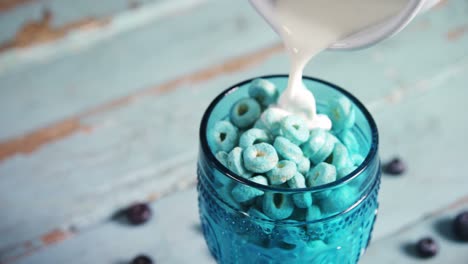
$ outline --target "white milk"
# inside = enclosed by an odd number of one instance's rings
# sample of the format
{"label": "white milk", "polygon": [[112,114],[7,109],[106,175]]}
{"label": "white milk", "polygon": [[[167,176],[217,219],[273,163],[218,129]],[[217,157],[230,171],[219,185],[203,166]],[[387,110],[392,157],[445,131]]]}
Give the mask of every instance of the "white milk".
{"label": "white milk", "polygon": [[283,92],[278,101],[278,107],[292,113],[299,114],[307,119],[310,129],[318,127],[327,129],[331,129],[331,123],[327,116],[316,114],[316,106],[314,97],[310,91],[305,88],[302,82],[302,75],[304,67],[312,57],[338,40],[362,29],[380,22],[397,13],[405,7],[407,0],[276,0],[274,6],[266,10],[268,0],[251,0],[261,13],[268,12],[268,18],[277,25],[276,29],[281,37],[289,53],[291,64],[289,80],[287,89]]}

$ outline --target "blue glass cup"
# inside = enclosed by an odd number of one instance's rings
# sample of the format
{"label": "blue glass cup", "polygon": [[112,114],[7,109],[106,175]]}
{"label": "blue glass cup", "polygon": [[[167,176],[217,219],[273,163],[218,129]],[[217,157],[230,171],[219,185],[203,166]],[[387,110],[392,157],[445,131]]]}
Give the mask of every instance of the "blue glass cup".
{"label": "blue glass cup", "polygon": [[[336,263],[344,264],[357,262],[369,244],[373,227],[377,214],[378,203],[377,199],[380,182],[381,172],[378,150],[378,134],[375,122],[363,104],[352,95],[336,85],[310,77],[303,77],[306,87],[312,91],[316,99],[318,113],[325,113],[331,100],[344,96],[350,100],[356,109],[356,123],[350,130],[352,139],[358,142],[356,151],[363,157],[362,163],[345,176],[334,182],[312,188],[292,189],[261,185],[233,173],[217,160],[209,145],[206,132],[218,121],[226,118],[232,105],[241,98],[248,96],[248,85],[253,80],[246,80],[227,89],[214,99],[204,114],[200,129],[200,149],[197,169],[198,179],[198,195],[199,211],[204,237],[211,253],[218,263]],[[306,208],[294,208],[290,217],[282,220],[272,220],[263,213],[262,208],[266,198],[278,208],[289,204],[296,198],[303,196],[312,196],[313,205]],[[232,189],[240,184],[262,191],[263,195],[244,203],[237,203],[231,196]],[[272,81],[280,90],[287,86],[287,75],[272,75],[260,77]],[[343,140],[350,140],[349,135],[336,135]]]}

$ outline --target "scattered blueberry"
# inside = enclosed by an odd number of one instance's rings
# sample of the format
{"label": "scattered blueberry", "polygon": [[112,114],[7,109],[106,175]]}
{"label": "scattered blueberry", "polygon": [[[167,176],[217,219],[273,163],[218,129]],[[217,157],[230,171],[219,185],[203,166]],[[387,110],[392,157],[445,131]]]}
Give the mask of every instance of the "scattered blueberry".
{"label": "scattered blueberry", "polygon": [[136,257],[132,260],[131,264],[153,264],[153,262],[151,258],[145,255],[140,255]]}
{"label": "scattered blueberry", "polygon": [[459,239],[464,241],[468,241],[468,211],[465,211],[457,215],[453,223],[453,229],[455,234]]}
{"label": "scattered blueberry", "polygon": [[126,213],[127,218],[129,222],[135,225],[143,224],[144,223],[149,220],[152,214],[151,209],[147,204],[143,203],[137,203],[127,208]]}
{"label": "scattered blueberry", "polygon": [[439,248],[437,243],[431,238],[429,237],[427,237],[422,239],[417,242],[417,251],[419,255],[420,256],[424,258],[429,258],[435,256],[438,252]]}
{"label": "scattered blueberry", "polygon": [[394,175],[400,175],[404,173],[406,171],[407,167],[405,163],[399,158],[393,158],[392,160],[383,166],[383,172],[387,174]]}

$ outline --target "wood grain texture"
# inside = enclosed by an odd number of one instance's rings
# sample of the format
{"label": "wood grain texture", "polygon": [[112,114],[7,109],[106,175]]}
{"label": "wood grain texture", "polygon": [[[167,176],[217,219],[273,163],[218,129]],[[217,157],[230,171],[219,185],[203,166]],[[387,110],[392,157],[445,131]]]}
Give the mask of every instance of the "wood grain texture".
{"label": "wood grain texture", "polygon": [[[165,263],[184,263],[189,259],[210,263],[203,242],[193,227],[197,220],[194,191],[176,192],[194,185],[198,124],[204,109],[215,95],[231,84],[250,77],[287,71],[289,62],[277,43],[277,39],[244,2],[215,1],[191,10],[182,16],[162,17],[153,23],[148,20],[126,30],[113,23],[97,32],[106,35],[106,29],[117,27],[120,33],[99,41],[77,38],[87,48],[50,57],[44,56],[42,65],[29,62],[0,73],[0,113],[0,125],[1,153],[9,152],[0,164],[0,207],[5,217],[0,218],[0,263],[112,263],[126,260],[140,251],[152,253]],[[460,177],[460,171],[467,171],[463,160],[466,144],[460,140],[468,120],[461,114],[467,92],[464,88],[468,72],[467,35],[449,41],[446,34],[467,23],[467,1],[451,1],[415,21],[412,26],[394,38],[370,49],[349,53],[323,53],[307,67],[305,73],[329,80],[345,87],[364,101],[374,114],[381,132],[381,153],[384,160],[396,154],[402,155],[411,164],[408,175],[401,179],[386,177],[382,185],[380,218],[375,233],[376,242],[398,232],[403,225],[409,229],[423,216],[432,215],[466,195],[466,178]],[[118,209],[138,200],[151,201],[159,214],[151,224],[141,229],[134,229],[108,219]],[[67,39],[46,45],[45,49],[73,47]],[[183,255],[171,245],[181,245]],[[98,249],[91,246],[96,243],[104,245]],[[222,13],[226,8],[232,11],[228,14]],[[176,227],[181,231],[168,233]]]}
{"label": "wood grain texture", "polygon": [[[85,50],[81,47],[76,47],[74,54],[61,59],[55,60],[38,65],[30,65],[24,69],[0,76],[0,84],[2,91],[0,98],[0,110],[11,113],[11,115],[0,115],[0,123],[5,124],[0,132],[0,140],[4,141],[33,131],[37,129],[85,112],[89,109],[134,93],[141,89],[161,86],[190,73],[202,72],[201,76],[193,75],[194,78],[205,78],[245,63],[245,61],[234,60],[226,64],[221,63],[230,58],[251,53],[277,43],[277,39],[254,13],[244,11],[248,4],[237,4],[233,2],[220,3],[216,2],[209,6],[193,10],[190,16],[176,16],[163,21],[155,21],[137,30],[116,36],[112,41]],[[218,12],[225,7],[233,11],[228,15]],[[204,45],[205,42],[217,43],[215,48]],[[103,29],[102,35],[108,34],[110,29]],[[167,11],[175,12],[172,7],[166,6]],[[243,21],[247,26],[239,26],[239,21]],[[81,41],[76,40],[73,45],[80,45]],[[172,62],[174,66],[168,67],[166,62]],[[119,27],[114,20],[111,26]],[[257,37],[257,41],[245,41]],[[211,73],[200,69],[210,69]],[[221,67],[209,68],[221,64]],[[184,48],[187,44],[191,50]],[[24,117],[18,120],[15,116]],[[231,39],[234,34],[237,38]]]}
{"label": "wood grain texture", "polygon": [[22,32],[23,39],[27,35],[35,35],[35,32],[31,31],[24,32],[25,26],[36,23],[42,19],[44,11],[47,10],[51,15],[49,26],[51,29],[63,28],[81,21],[93,18],[97,20],[104,18],[108,18],[126,9],[125,1],[121,0],[111,1],[104,0],[99,2],[99,4],[93,4],[89,1],[70,1],[42,0],[38,1],[30,0],[15,6],[15,8],[6,12],[0,12],[0,22],[2,26],[0,33],[0,42],[3,47],[1,54],[14,50],[15,46],[7,46],[7,43],[12,43],[18,35]]}
{"label": "wood grain texture", "polygon": [[0,161],[14,155],[23,154],[27,154],[31,153],[43,145],[60,139],[68,136],[74,133],[84,130],[88,130],[88,128],[81,126],[79,121],[75,118],[71,118],[58,123],[52,126],[37,130],[29,134],[12,139],[5,142],[0,142]]}
{"label": "wood grain texture", "polygon": [[[155,259],[157,263],[185,264],[194,262],[206,264],[215,263],[209,254],[201,234],[198,217],[198,210],[196,202],[196,193],[194,188],[187,191],[183,191],[153,204],[152,208],[155,213],[154,219],[143,226],[136,228],[127,226],[118,222],[109,222],[91,232],[85,232],[69,240],[56,244],[29,257],[23,258],[12,263],[28,264],[33,263],[41,264],[51,262],[76,264],[83,263],[126,263],[138,254],[144,253],[149,255]],[[89,240],[95,245],[100,245],[98,249],[94,250],[90,247],[83,247],[83,243],[90,243]]]}
{"label": "wood grain texture", "polygon": [[[209,253],[200,230],[195,188],[185,191],[179,192],[154,204],[151,209],[157,214],[155,218],[144,226],[136,228],[128,227],[117,222],[110,222],[91,232],[85,232],[71,239],[50,247],[31,256],[21,259],[17,263],[25,264],[34,263],[47,263],[51,261],[64,262],[72,264],[87,263],[126,263],[135,256],[142,253],[147,254],[159,263],[167,263],[176,264],[193,263],[214,264],[215,262]],[[408,227],[404,230],[379,240],[374,239],[360,263],[389,263],[407,264],[418,263],[464,263],[467,257],[466,244],[453,241],[450,231],[450,221],[461,209],[468,209],[468,205],[466,201],[433,214]],[[421,260],[414,256],[412,246],[420,237],[429,235],[435,237],[441,248],[439,256],[431,260]],[[101,245],[98,250],[91,247],[83,247],[83,244],[95,243]]]}
{"label": "wood grain texture", "polygon": [[92,132],[92,128],[81,125],[79,120],[93,115],[101,114],[112,109],[124,106],[137,100],[142,97],[150,95],[154,96],[159,94],[166,93],[178,88],[184,84],[196,84],[210,79],[223,74],[229,74],[249,67],[282,50],[282,45],[275,45],[271,47],[263,49],[252,54],[248,54],[228,61],[222,64],[202,70],[162,84],[154,87],[147,88],[90,109],[83,113],[81,113],[77,116],[62,120],[46,127],[18,137],[9,139],[4,141],[0,141],[0,161],[19,154],[29,154],[44,145],[82,131]]}
{"label": "wood grain texture", "polygon": [[466,147],[465,143],[461,144],[460,140],[463,136],[464,126],[468,125],[468,118],[460,114],[468,94],[465,88],[466,80],[468,73],[468,58],[461,64],[457,65],[457,74],[447,75],[442,83],[435,79],[440,77],[436,75],[428,79],[426,85],[413,88],[420,91],[418,95],[406,95],[397,101],[389,101],[374,114],[379,128],[381,157],[385,161],[396,155],[400,156],[407,162],[409,167],[406,175],[402,178],[388,176],[383,183],[380,194],[381,202],[381,207],[375,233],[378,237],[392,233],[397,227],[412,223],[420,217],[428,214],[436,208],[441,208],[468,194],[466,178],[459,173],[466,169],[462,152]]}
{"label": "wood grain texture", "polygon": [[[175,1],[163,0],[150,0],[140,1],[145,8],[131,8],[128,0],[104,0],[97,3],[92,0],[77,1],[67,0],[45,0],[43,1],[35,1],[29,5],[23,6],[10,12],[0,14],[0,22],[2,26],[0,33],[0,43],[4,43],[4,50],[0,54],[0,74],[20,68],[27,67],[32,63],[39,63],[71,54],[88,47],[108,40],[114,36],[133,30],[162,18],[184,12],[192,7],[206,2],[206,0],[179,0]],[[53,34],[55,42],[32,42],[33,44],[21,47],[12,44],[21,32],[23,38],[33,39],[36,31],[23,32],[25,25],[37,23],[42,20],[44,10],[48,10],[52,16],[48,28]],[[82,26],[90,23],[93,25],[102,23],[108,25],[99,31],[91,29],[96,26]],[[46,34],[49,40],[51,34]]]}
{"label": "wood grain texture", "polygon": [[[0,43],[5,43],[12,40],[25,25],[41,19],[44,10],[49,10],[53,18],[50,22],[50,27],[55,28],[62,28],[70,24],[75,24],[78,22],[92,17],[98,20],[105,18],[107,19],[125,11],[130,8],[128,0],[102,0],[98,2],[87,0],[76,1],[70,0],[42,0],[38,1],[32,0],[6,0],[1,2],[17,2],[13,5],[10,3],[8,5],[16,9],[5,12],[0,11],[0,22],[2,22],[2,30],[0,33]],[[156,2],[154,0],[141,2],[146,3]]]}
{"label": "wood grain texture", "polygon": [[60,38],[62,38],[70,32],[76,30],[87,30],[98,27],[102,27],[108,24],[109,20],[104,18],[100,19],[91,18],[87,18],[55,28],[51,26],[53,15],[49,9],[44,9],[40,20],[36,21],[32,21],[25,24],[18,30],[15,36],[11,40],[7,41],[0,45],[0,53],[11,49],[26,48],[35,45],[51,42]]}
{"label": "wood grain texture", "polygon": [[[377,263],[388,264],[399,263],[403,264],[424,263],[430,264],[449,263],[465,263],[468,258],[468,252],[466,243],[457,240],[452,230],[452,221],[458,213],[464,210],[468,210],[468,196],[458,201],[424,218],[408,227],[400,232],[395,233],[383,239],[373,242],[361,261],[362,264],[370,264]],[[428,259],[422,259],[416,254],[415,245],[418,240],[425,237],[432,237],[439,244],[439,252],[434,258]]]}
{"label": "wood grain texture", "polygon": [[[22,193],[9,194],[1,199],[25,200],[53,189],[55,196],[35,202],[37,211],[26,206],[16,214],[28,212],[36,216],[35,222],[29,222],[14,217],[10,223],[3,223],[7,235],[2,242],[9,244],[7,238],[29,238],[51,229],[58,223],[66,230],[75,230],[81,233],[96,229],[95,225],[105,221],[118,208],[137,200],[147,200],[164,192],[169,193],[178,185],[189,186],[194,179],[197,135],[197,126],[203,109],[211,98],[218,92],[218,88],[223,82],[231,83],[247,73],[241,72],[158,97],[148,97],[123,109],[116,109],[101,116],[91,117],[83,123],[93,128],[93,133],[80,133],[46,147],[30,158],[9,160],[1,174],[6,175],[14,171],[16,181],[25,182],[31,178],[28,172],[43,160],[62,160],[66,162],[36,170],[48,185],[24,186]],[[375,114],[381,130],[382,155],[385,159],[396,153],[402,155],[411,163],[410,172],[404,180],[385,177],[382,187],[381,211],[375,238],[382,237],[395,231],[400,226],[393,223],[407,224],[436,207],[442,207],[451,202],[464,192],[464,178],[455,180],[439,177],[434,168],[425,166],[427,160],[439,159],[443,166],[439,169],[455,176],[456,169],[451,162],[458,162],[451,156],[418,156],[413,152],[440,141],[430,153],[443,153],[447,143],[452,146],[453,156],[461,158],[465,147],[451,143],[461,137],[450,132],[459,126],[460,117],[442,120],[443,115],[459,111],[448,107],[438,109],[425,106],[428,100],[434,103],[436,99],[451,103],[457,108],[466,95],[466,90],[460,88],[468,67],[466,60],[458,74],[451,76],[454,83],[443,83],[451,86],[449,91],[443,86],[433,87],[423,93],[411,93],[401,101],[390,101],[380,109],[392,109]],[[164,119],[149,119],[144,116],[145,122],[134,118],[142,113],[160,113],[169,107],[173,109]],[[432,206],[427,208],[428,199],[413,199],[416,192],[429,192],[433,193],[429,202]],[[81,169],[64,178],[58,178],[64,170],[70,172],[75,166]],[[425,129],[434,119],[438,122],[438,130]],[[173,139],[158,140],[155,134],[172,135]],[[402,132],[409,124],[412,133],[402,138]],[[165,120],[183,120],[184,124],[176,123],[164,125]],[[42,209],[56,205],[56,209],[41,215]],[[191,99],[198,104],[185,105],[184,96]],[[418,115],[410,116],[406,112],[419,109]],[[74,188],[59,189],[72,181]],[[399,190],[399,199],[395,200],[392,190]],[[90,149],[78,142],[86,142],[94,147]],[[16,167],[12,161],[20,162],[24,168]],[[425,137],[421,138],[420,131],[414,128],[423,129]],[[436,191],[440,189],[444,190],[451,189],[450,193]],[[81,181],[81,175],[86,175],[86,181]],[[401,120],[396,127],[394,118]],[[62,197],[58,205],[55,197]],[[21,230],[14,227],[19,224],[23,226]],[[448,131],[441,136],[440,131]]]}
{"label": "wood grain texture", "polygon": [[4,12],[22,5],[32,2],[34,0],[3,0],[1,1],[0,2],[0,12]]}

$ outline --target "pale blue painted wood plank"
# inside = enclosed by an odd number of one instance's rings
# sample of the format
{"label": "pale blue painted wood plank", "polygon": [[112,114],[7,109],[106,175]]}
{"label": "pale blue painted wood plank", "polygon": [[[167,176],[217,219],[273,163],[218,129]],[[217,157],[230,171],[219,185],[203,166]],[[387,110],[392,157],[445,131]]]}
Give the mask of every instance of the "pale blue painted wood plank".
{"label": "pale blue painted wood plank", "polygon": [[[92,128],[92,134],[81,133],[47,146],[31,156],[18,156],[5,162],[0,168],[0,201],[7,201],[3,211],[10,217],[1,220],[3,235],[0,242],[3,247],[39,236],[50,230],[61,226],[65,230],[83,231],[106,219],[114,211],[126,204],[170,191],[181,181],[184,185],[194,180],[198,124],[203,110],[211,98],[219,91],[219,87],[245,77],[245,71],[204,83],[188,87],[163,96],[143,98],[136,104],[101,115],[83,120],[84,124]],[[459,128],[460,124],[468,124],[466,117],[456,115],[444,120],[441,116],[459,112],[468,91],[462,88],[468,71],[468,59],[455,74],[451,76],[452,81],[440,84],[427,90],[416,90],[404,97],[400,104],[390,104],[380,107],[388,110],[375,113],[380,126],[382,142],[381,152],[383,157],[389,157],[395,153],[403,155],[411,163],[409,175],[401,179],[385,178],[382,187],[382,211],[374,237],[379,238],[396,230],[403,224],[407,223],[436,208],[442,207],[462,195],[468,182],[464,183],[465,178],[439,177],[438,169],[455,176],[458,171],[465,171],[463,160],[466,145],[457,143],[464,131]],[[425,156],[420,154],[428,145],[435,148],[426,154],[444,153],[448,143],[452,156]],[[444,107],[439,109],[426,104],[440,97]],[[413,198],[427,191],[431,192],[430,201]],[[428,161],[437,159],[441,163],[437,169],[427,166]],[[165,115],[149,117],[148,113],[163,113],[165,108],[171,111]],[[8,190],[11,185],[21,186],[21,192],[12,192]],[[435,120],[439,125],[435,131],[426,126]],[[409,125],[411,133],[404,134],[403,128]],[[23,218],[25,214],[34,215],[34,220]],[[29,203],[19,203],[16,201],[34,201],[34,207]],[[395,199],[394,190],[398,190],[399,199]],[[188,106],[187,97],[194,102]],[[407,115],[417,110],[417,115]],[[395,125],[395,118],[401,121]],[[453,161],[460,165],[453,167]],[[35,179],[35,184],[31,184],[31,179]]]}
{"label": "pale blue painted wood plank", "polygon": [[[84,119],[83,123],[93,128],[91,134],[79,133],[62,141],[50,145],[31,156],[18,156],[2,164],[2,178],[6,182],[0,185],[8,188],[12,182],[21,186],[30,186],[24,192],[6,199],[6,204],[13,214],[8,220],[11,224],[28,212],[35,216],[35,222],[21,222],[22,231],[9,225],[3,230],[13,228],[15,242],[29,239],[58,226],[68,228],[73,225],[90,222],[94,223],[102,219],[114,209],[133,200],[150,195],[149,188],[138,192],[142,185],[138,185],[138,177],[148,178],[161,172],[165,164],[170,167],[171,162],[178,161],[182,152],[186,154],[187,166],[184,173],[176,172],[178,176],[187,177],[189,171],[193,171],[194,152],[196,148],[196,131],[201,112],[211,98],[223,87],[234,82],[259,73],[270,73],[287,69],[285,55],[279,55],[267,61],[255,70],[247,70],[225,76],[207,83],[184,86],[179,90],[160,99],[149,97],[121,109]],[[382,74],[384,68],[370,62],[373,50],[369,50],[366,59],[361,60],[362,66],[352,71],[348,70],[349,64],[340,62],[344,55],[324,55],[319,59],[324,67],[313,66],[308,68],[308,72],[319,73],[319,76],[344,84],[361,97],[369,104],[379,110],[388,108],[385,100],[381,100],[383,92],[372,95],[375,86],[384,83],[388,93],[392,93],[397,86],[393,80],[382,80],[378,74]],[[445,78],[461,76],[466,76],[466,64],[461,46],[449,53],[454,58],[461,58],[461,62],[450,62],[444,69],[449,72],[442,80],[431,78],[433,74],[444,71],[443,67],[419,74],[420,79],[415,78],[407,81],[417,83],[422,80],[437,81],[434,89],[443,87]],[[180,107],[180,111],[170,116],[172,120],[182,117],[189,117],[182,123],[176,123],[161,132],[161,125],[164,120],[155,117],[154,123],[143,122],[135,117],[147,117],[150,112],[163,113],[172,107]],[[161,142],[150,135],[173,134],[183,139],[187,146],[180,145],[172,150],[171,141]],[[17,200],[35,200],[47,193],[56,193],[57,198],[52,200],[39,200],[36,207],[16,205]],[[405,97],[412,98],[425,90],[416,84],[412,89],[402,91]],[[372,71],[372,75],[356,79],[356,73]],[[172,183],[169,179],[158,191],[167,190]],[[84,198],[89,200],[80,208],[72,208]],[[198,104],[186,105],[186,98],[190,98]],[[346,55],[351,63],[358,55]],[[147,186],[158,185],[159,177]],[[43,208],[52,208],[53,216]],[[404,52],[404,46],[394,52]],[[170,149],[171,153],[157,152]],[[163,164],[152,168],[152,163]],[[171,176],[172,180],[177,181],[177,176]],[[35,178],[34,186],[29,182]],[[12,236],[6,236],[7,243]],[[414,211],[416,216],[422,212]],[[116,184],[108,186],[112,181]],[[171,156],[176,158],[164,159]],[[37,211],[31,212],[31,208]]]}
{"label": "pale blue painted wood plank", "polygon": [[383,160],[387,160],[396,155],[401,156],[408,164],[408,172],[403,177],[385,177],[380,193],[381,203],[381,208],[379,212],[379,220],[376,225],[376,238],[392,233],[399,227],[413,221],[437,208],[442,208],[446,205],[468,194],[468,187],[467,177],[462,176],[468,167],[464,161],[467,143],[461,141],[465,136],[468,123],[468,116],[462,114],[468,93],[466,86],[466,79],[468,75],[468,61],[466,58],[463,64],[456,69],[451,69],[454,73],[446,76],[444,81],[436,80],[441,77],[436,75],[428,79],[426,84],[421,86],[416,85],[412,86],[414,92],[419,90],[419,96],[410,92],[402,94],[401,100],[385,102],[374,115],[380,132],[380,152]]}
{"label": "pale blue painted wood plank", "polygon": [[[466,263],[468,259],[468,252],[466,242],[457,241],[454,237],[451,228],[451,224],[456,215],[464,210],[468,210],[468,200],[466,197],[464,201],[440,212],[438,212],[425,219],[421,219],[404,230],[379,241],[373,242],[361,261],[362,264],[375,264],[373,263],[390,264],[394,263],[403,264],[423,263],[432,264],[449,263],[451,264]],[[439,245],[439,252],[434,258],[428,259],[422,259],[418,257],[414,250],[414,244],[420,239],[428,236],[434,238]]]}
{"label": "pale blue painted wood plank", "polygon": [[[26,264],[65,263],[75,264],[90,263],[104,263],[115,264],[126,263],[139,253],[146,253],[153,257],[159,263],[183,264],[188,263],[215,263],[209,254],[199,229],[198,209],[195,188],[188,191],[181,192],[151,206],[156,216],[152,220],[143,226],[135,228],[126,226],[116,222],[112,222],[90,232],[83,233],[73,239],[51,246],[46,250],[20,260],[16,263]],[[92,245],[85,247],[83,246],[92,241]],[[99,247],[91,246],[99,244]]]}
{"label": "pale blue painted wood plank", "polygon": [[[13,38],[18,30],[26,23],[41,20],[43,10],[47,9],[52,13],[53,17],[51,22],[51,26],[56,27],[60,27],[73,22],[88,18],[93,18],[97,19],[108,18],[115,16],[122,12],[124,12],[131,8],[131,1],[127,0],[101,0],[97,2],[92,0],[83,0],[79,1],[67,0],[34,0],[17,6],[14,8],[0,13],[0,23],[1,27],[0,36],[0,43],[3,43]],[[147,4],[154,2],[162,2],[165,0],[138,0],[139,7],[143,7]],[[182,3],[185,1],[172,1]]]}
{"label": "pale blue painted wood plank", "polygon": [[[200,8],[188,15],[170,19],[162,23],[157,22],[151,23],[138,30],[112,38],[113,42],[107,42],[91,49],[88,42],[95,37],[110,34],[111,29],[103,29],[83,38],[72,38],[49,48],[49,52],[71,46],[74,54],[39,65],[33,64],[21,70],[17,69],[7,76],[0,77],[0,85],[7,88],[2,90],[0,110],[15,114],[0,116],[0,122],[7,124],[0,134],[0,139],[8,138],[81,112],[88,108],[142,88],[165,81],[206,66],[215,64],[225,59],[266,46],[278,40],[276,37],[246,3],[240,2],[230,3],[212,3],[206,8]],[[466,9],[466,1],[452,1],[442,9],[436,10],[418,20],[407,30],[392,40],[384,43],[373,49],[346,54],[342,53],[326,53],[322,55],[309,66],[310,72],[345,85],[354,91],[354,86],[365,85],[364,79],[373,78],[383,80],[379,86],[357,95],[375,98],[397,85],[412,83],[428,72],[435,73],[439,67],[443,67],[467,52],[464,48],[468,43],[468,38],[464,36],[454,42],[447,41],[445,37],[448,31],[467,21],[459,15],[450,20],[443,20],[451,14]],[[335,67],[342,67],[354,75],[354,79],[339,80],[342,73]],[[286,72],[288,63],[281,61],[281,66],[272,67],[273,72]],[[419,54],[411,64],[404,61],[412,54]],[[159,40],[166,36],[172,44],[168,47]],[[398,47],[404,43],[397,54],[392,52],[394,47]],[[25,116],[21,121],[11,118],[16,115]],[[355,66],[364,64],[368,65],[365,71]],[[223,13],[226,8],[232,11],[227,16]],[[215,48],[206,45],[206,43],[217,43]],[[145,14],[130,16],[133,20]],[[173,63],[171,67],[165,65],[167,61]],[[185,52],[188,47],[196,52]],[[212,31],[212,25],[220,25]],[[55,76],[68,76],[65,78],[55,78]],[[158,69],[158,74],[154,74],[154,69]],[[184,30],[186,24],[192,25]]]}
{"label": "pale blue painted wood plank", "polygon": [[[223,87],[238,80],[261,73],[271,73],[280,64],[286,71],[285,56],[279,56],[270,60],[257,69],[247,72],[242,72],[209,84],[198,85],[196,89],[207,88],[207,92],[189,94],[184,90],[177,91],[169,97],[162,97],[159,102],[151,97],[127,108],[85,120],[84,123],[92,127],[94,132],[90,135],[86,134],[79,134],[49,147],[31,157],[19,157],[5,163],[3,174],[12,176],[5,178],[5,188],[9,188],[8,182],[12,178],[24,186],[29,182],[31,171],[37,172],[37,178],[46,183],[25,192],[31,196],[21,194],[10,201],[23,200],[38,196],[44,193],[55,193],[62,198],[59,202],[57,214],[44,216],[43,207],[50,207],[52,201],[45,199],[40,201],[40,206],[32,214],[37,215],[43,225],[39,225],[35,222],[27,224],[20,230],[11,227],[30,209],[26,207],[12,212],[12,218],[6,226],[14,232],[22,232],[21,236],[17,234],[5,236],[6,244],[12,243],[10,239],[27,239],[43,233],[57,226],[71,226],[81,222],[82,218],[101,219],[120,204],[110,198],[99,200],[107,206],[101,206],[102,210],[97,210],[93,206],[98,199],[89,194],[95,192],[100,193],[99,189],[105,189],[109,182],[117,181],[119,175],[124,179],[136,171],[146,167],[148,163],[164,161],[168,153],[156,151],[173,147],[175,155],[187,152],[195,153],[196,144],[196,129],[201,112],[209,100]],[[189,112],[194,113],[184,125],[193,129],[180,128],[181,123],[168,128],[169,134],[177,135],[187,141],[180,142],[175,149],[170,140],[167,146],[157,142],[153,142],[156,153],[141,151],[151,147],[137,135],[147,130],[149,135],[157,135],[165,119],[158,119],[154,125],[134,118],[138,116],[145,117],[147,112],[162,113],[166,109],[173,109],[179,107],[182,114]],[[346,71],[349,65],[338,63],[334,65],[324,60],[323,65],[330,65],[322,68],[323,72],[341,72],[336,78],[329,78],[344,83],[357,83],[354,79],[356,72]],[[358,94],[366,94],[370,87],[382,84],[391,88],[396,84],[379,79],[370,80],[364,79],[358,79],[362,82],[351,89]],[[87,195],[91,196],[91,202],[80,207],[70,207],[76,200]],[[50,163],[51,160],[70,161],[48,166],[41,171],[36,169]],[[186,106],[185,96],[201,103],[197,106],[191,105]],[[129,161],[127,157],[129,148],[134,149],[138,155]],[[69,183],[81,182],[75,187],[74,193],[64,187]],[[78,164],[81,170],[74,174],[69,174]],[[119,144],[123,145],[121,153],[114,150]],[[358,59],[358,55],[348,54],[349,58]],[[86,142],[96,142],[90,149]],[[86,175],[89,181],[82,181],[82,175]],[[150,170],[149,174],[158,172],[157,168]],[[96,156],[84,158],[91,152]],[[125,198],[125,202],[130,202],[131,198]],[[367,101],[374,98],[363,98]],[[62,179],[53,181],[49,178],[56,179]],[[373,69],[371,65],[367,70]],[[137,143],[132,142],[137,138]],[[91,186],[97,186],[94,190]],[[330,70],[333,66],[335,71]],[[310,68],[309,72],[315,71]]]}
{"label": "pale blue painted wood plank", "polygon": [[[86,263],[126,263],[135,256],[143,253],[149,255],[158,263],[169,263],[173,264],[194,263],[210,264],[215,262],[209,253],[199,228],[199,223],[195,189],[193,188],[188,191],[180,192],[156,203],[152,207],[156,217],[142,227],[129,227],[116,222],[110,222],[96,229],[82,233],[71,239],[55,245],[28,257],[22,259],[16,263],[26,264],[67,263],[73,264]],[[438,231],[449,227],[447,221],[463,208],[468,209],[467,201],[448,210],[436,213],[431,217],[408,226],[405,230],[382,240],[374,240],[360,263],[397,263],[401,264],[420,263],[464,263],[467,256],[466,245],[449,240],[445,234]],[[436,237],[441,247],[440,255],[431,260],[420,260],[406,253],[406,246],[416,241],[423,236],[429,236]],[[444,221],[445,227],[439,224]],[[99,248],[94,247],[98,243]]]}
{"label": "pale blue painted wood plank", "polygon": [[[204,7],[197,8],[188,14],[153,22],[145,26],[103,42],[91,48],[79,47],[72,55],[58,58],[40,65],[33,64],[0,76],[0,111],[10,115],[0,115],[0,122],[2,126],[0,133],[0,141],[10,138],[84,111],[89,108],[128,94],[134,91],[176,78],[182,75],[219,62],[227,58],[255,50],[276,40],[276,36],[267,29],[260,17],[253,14],[247,3],[227,1],[228,2],[216,2]],[[230,9],[229,13],[219,12],[225,8]],[[246,41],[257,37],[257,41]],[[108,29],[102,29],[105,36]],[[17,116],[24,117],[18,120]]]}
{"label": "pale blue painted wood plank", "polygon": [[1,27],[0,34],[0,43],[4,43],[14,37],[18,29],[25,23],[31,20],[39,20],[42,15],[42,5],[40,1],[35,1],[17,7],[4,12],[0,13],[0,23]]}
{"label": "pale blue painted wood plank", "polygon": [[[100,8],[94,9],[91,1],[87,1],[80,5],[75,3],[71,5],[61,1],[50,0],[49,5],[42,6],[26,6],[29,11],[24,15],[20,14],[20,19],[25,20],[27,16],[31,16],[32,21],[24,21],[19,24],[31,26],[31,22],[35,26],[33,31],[29,26],[27,33],[22,32],[23,28],[17,30],[22,33],[20,48],[15,41],[6,41],[0,46],[3,52],[0,53],[0,74],[27,66],[32,63],[38,63],[43,64],[47,61],[65,56],[107,40],[115,36],[138,28],[165,17],[180,13],[208,0],[180,0],[176,1],[160,0],[146,0],[141,2],[144,8],[123,8],[118,4],[122,1],[106,1]],[[74,14],[69,16],[66,12],[56,20],[54,11],[68,10]],[[46,6],[52,6],[56,9],[49,12],[49,20],[43,11],[48,10]],[[83,10],[76,12],[69,10],[72,5],[79,8],[83,5]],[[5,24],[7,25],[16,21],[7,17],[5,21],[11,21]],[[128,7],[134,2],[138,0],[129,0]],[[43,41],[37,41],[38,36]],[[29,38],[33,36],[33,41]]]}
{"label": "pale blue painted wood plank", "polygon": [[[201,115],[201,109],[206,106],[210,97],[202,96],[195,91],[185,93],[195,100],[200,99],[200,105],[184,106],[186,101],[183,97],[168,96],[149,98],[140,104],[121,110],[117,110],[108,115],[90,121],[85,124],[92,126],[93,133],[80,133],[40,150],[34,158],[18,156],[2,164],[0,171],[0,186],[5,192],[8,186],[23,186],[21,192],[13,192],[1,195],[1,208],[5,209],[6,218],[0,219],[2,235],[0,248],[18,241],[40,236],[57,227],[72,228],[80,228],[99,222],[112,214],[115,209],[136,200],[147,199],[151,194],[159,195],[185,177],[193,176],[193,167],[197,144],[196,138],[197,124]],[[153,118],[148,118],[148,113],[162,113],[171,108],[176,110],[172,114],[160,118],[155,114]],[[35,206],[22,206],[16,201],[38,201]],[[182,119],[189,120],[191,127],[185,128],[182,123]],[[21,217],[25,214],[34,215],[33,220]],[[171,118],[181,121],[166,124]],[[164,135],[173,135],[172,139],[166,140]],[[32,179],[38,180],[38,184],[31,184]],[[186,169],[187,164],[191,164],[190,170]],[[142,119],[136,120],[137,115]]]}

